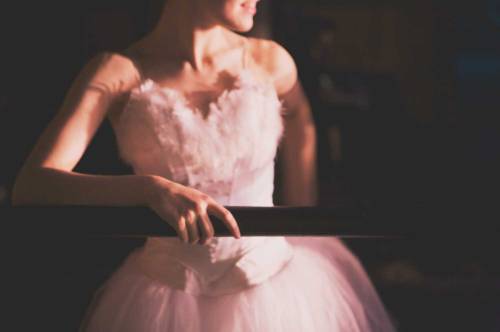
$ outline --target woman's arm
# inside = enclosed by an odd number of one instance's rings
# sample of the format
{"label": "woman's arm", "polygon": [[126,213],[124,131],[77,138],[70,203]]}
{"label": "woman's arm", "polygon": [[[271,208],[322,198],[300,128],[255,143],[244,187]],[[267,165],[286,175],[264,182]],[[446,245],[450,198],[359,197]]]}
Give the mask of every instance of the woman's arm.
{"label": "woman's arm", "polygon": [[311,112],[308,100],[305,96],[299,81],[297,80],[294,86],[287,95],[283,98],[286,115],[285,116],[285,131],[282,144],[279,150],[283,177],[282,191],[283,195],[283,203],[287,205],[310,206],[317,205],[316,143],[316,131]]}
{"label": "woman's arm", "polygon": [[273,42],[270,47],[272,56],[272,70],[276,89],[285,109],[285,130],[283,139],[279,150],[281,163],[282,183],[282,201],[284,205],[313,206],[317,204],[316,143],[316,131],[314,122],[312,117],[310,105],[304,93],[298,78],[296,65],[289,53],[283,47]]}
{"label": "woman's arm", "polygon": [[241,236],[237,222],[229,211],[206,194],[156,175],[129,175],[115,176],[95,175],[76,173],[73,169],[82,156],[98,128],[106,116],[111,106],[130,91],[138,83],[138,73],[130,60],[119,55],[102,54],[90,61],[81,72],[73,84],[59,112],[44,131],[16,178],[12,199],[12,205],[23,205],[48,204],[124,206],[137,205],[148,206],[175,229],[183,242],[204,243],[214,236],[214,230],[208,215],[214,215],[224,222],[236,239]]}
{"label": "woman's arm", "polygon": [[34,204],[119,205],[142,204],[144,200],[142,193],[150,180],[146,177],[133,176],[110,176],[90,175],[71,172],[82,156],[98,128],[106,116],[108,109],[137,82],[137,72],[129,60],[119,55],[104,52],[95,57],[85,65],[71,86],[59,111],[43,132],[18,174],[13,188],[12,205]]}

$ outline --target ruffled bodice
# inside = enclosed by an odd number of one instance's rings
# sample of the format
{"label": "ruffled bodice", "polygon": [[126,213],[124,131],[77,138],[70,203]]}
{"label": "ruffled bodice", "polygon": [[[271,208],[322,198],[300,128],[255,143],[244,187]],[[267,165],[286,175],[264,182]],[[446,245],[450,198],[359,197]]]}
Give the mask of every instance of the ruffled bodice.
{"label": "ruffled bodice", "polygon": [[[273,206],[274,161],[277,149],[284,130],[281,103],[273,86],[257,81],[249,70],[244,69],[237,75],[233,87],[223,92],[217,99],[210,103],[207,116],[189,106],[189,101],[177,90],[161,87],[148,78],[138,87],[132,90],[127,104],[117,121],[113,124],[121,158],[133,167],[135,174],[156,174],[207,193],[222,205],[245,206]],[[148,275],[190,293],[213,295],[228,293],[259,283],[280,270],[292,256],[292,249],[283,237],[244,237],[240,239],[229,237],[215,237],[205,245],[184,244],[176,238],[150,238],[142,250],[135,257]]]}
{"label": "ruffled bodice", "polygon": [[225,91],[214,101],[209,104],[209,112],[206,118],[198,111],[190,109],[188,102],[181,93],[176,90],[159,86],[153,81],[149,79],[132,91],[129,102],[115,126],[121,157],[132,166],[136,174],[157,174],[208,193],[225,205],[271,205],[272,187],[270,179],[277,147],[283,131],[281,115],[281,104],[273,87],[256,81],[250,72],[246,70],[240,73],[231,89]]}

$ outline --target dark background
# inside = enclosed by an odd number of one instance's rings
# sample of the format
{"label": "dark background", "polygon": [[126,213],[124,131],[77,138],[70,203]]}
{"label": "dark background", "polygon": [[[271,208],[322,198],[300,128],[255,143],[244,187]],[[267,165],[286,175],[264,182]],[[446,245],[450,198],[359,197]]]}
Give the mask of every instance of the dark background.
{"label": "dark background", "polygon": [[[360,257],[400,331],[500,331],[500,234],[482,233],[483,225],[496,225],[499,221],[500,125],[500,0],[482,0],[465,2],[429,0],[414,1],[378,0],[320,1],[264,0],[260,5],[256,27],[249,35],[275,39],[287,48],[296,60],[302,82],[311,102],[318,131],[320,191],[320,205],[350,207],[392,213],[397,210],[403,224],[422,223],[431,235],[437,223],[449,226],[449,235],[422,239],[349,239],[345,242]],[[155,21],[158,11],[158,0],[73,1],[62,3],[48,1],[13,4],[1,11],[0,142],[0,204],[6,206],[15,175],[40,133],[57,110],[72,80],[90,57],[103,50],[120,50],[149,30]],[[4,300],[12,309],[3,313],[20,327],[27,326],[62,331],[75,331],[92,294],[131,249],[141,244],[141,240],[81,239],[34,239],[28,234],[12,234],[4,227],[6,262],[4,275],[8,277]],[[118,160],[113,134],[108,123],[104,123],[77,168],[81,172],[105,174],[124,174],[131,171]],[[456,234],[454,230],[457,225],[470,227],[470,234]],[[275,198],[279,205],[278,189]]]}

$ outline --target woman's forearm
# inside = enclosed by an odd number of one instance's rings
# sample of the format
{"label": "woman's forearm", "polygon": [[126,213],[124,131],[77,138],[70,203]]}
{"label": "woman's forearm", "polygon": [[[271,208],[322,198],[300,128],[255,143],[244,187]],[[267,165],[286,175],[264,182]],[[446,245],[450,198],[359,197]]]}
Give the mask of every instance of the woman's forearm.
{"label": "woman's forearm", "polygon": [[17,178],[12,193],[12,205],[91,205],[114,206],[135,206],[146,205],[151,184],[154,180],[154,176],[144,175],[94,175],[72,172],[50,168],[41,168],[27,172],[21,172]]}

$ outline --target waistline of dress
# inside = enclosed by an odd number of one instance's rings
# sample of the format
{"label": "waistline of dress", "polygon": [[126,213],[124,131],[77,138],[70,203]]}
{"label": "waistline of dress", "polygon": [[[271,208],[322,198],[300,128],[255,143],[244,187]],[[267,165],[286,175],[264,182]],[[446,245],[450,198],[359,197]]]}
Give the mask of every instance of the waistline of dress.
{"label": "waistline of dress", "polygon": [[185,244],[175,239],[149,238],[144,247],[128,256],[133,265],[138,265],[140,270],[151,278],[166,285],[193,295],[199,295],[214,296],[232,293],[257,285],[279,272],[293,258],[293,246],[283,237],[243,237],[239,239],[227,238],[217,238],[220,251],[214,251],[213,247],[194,244]]}

